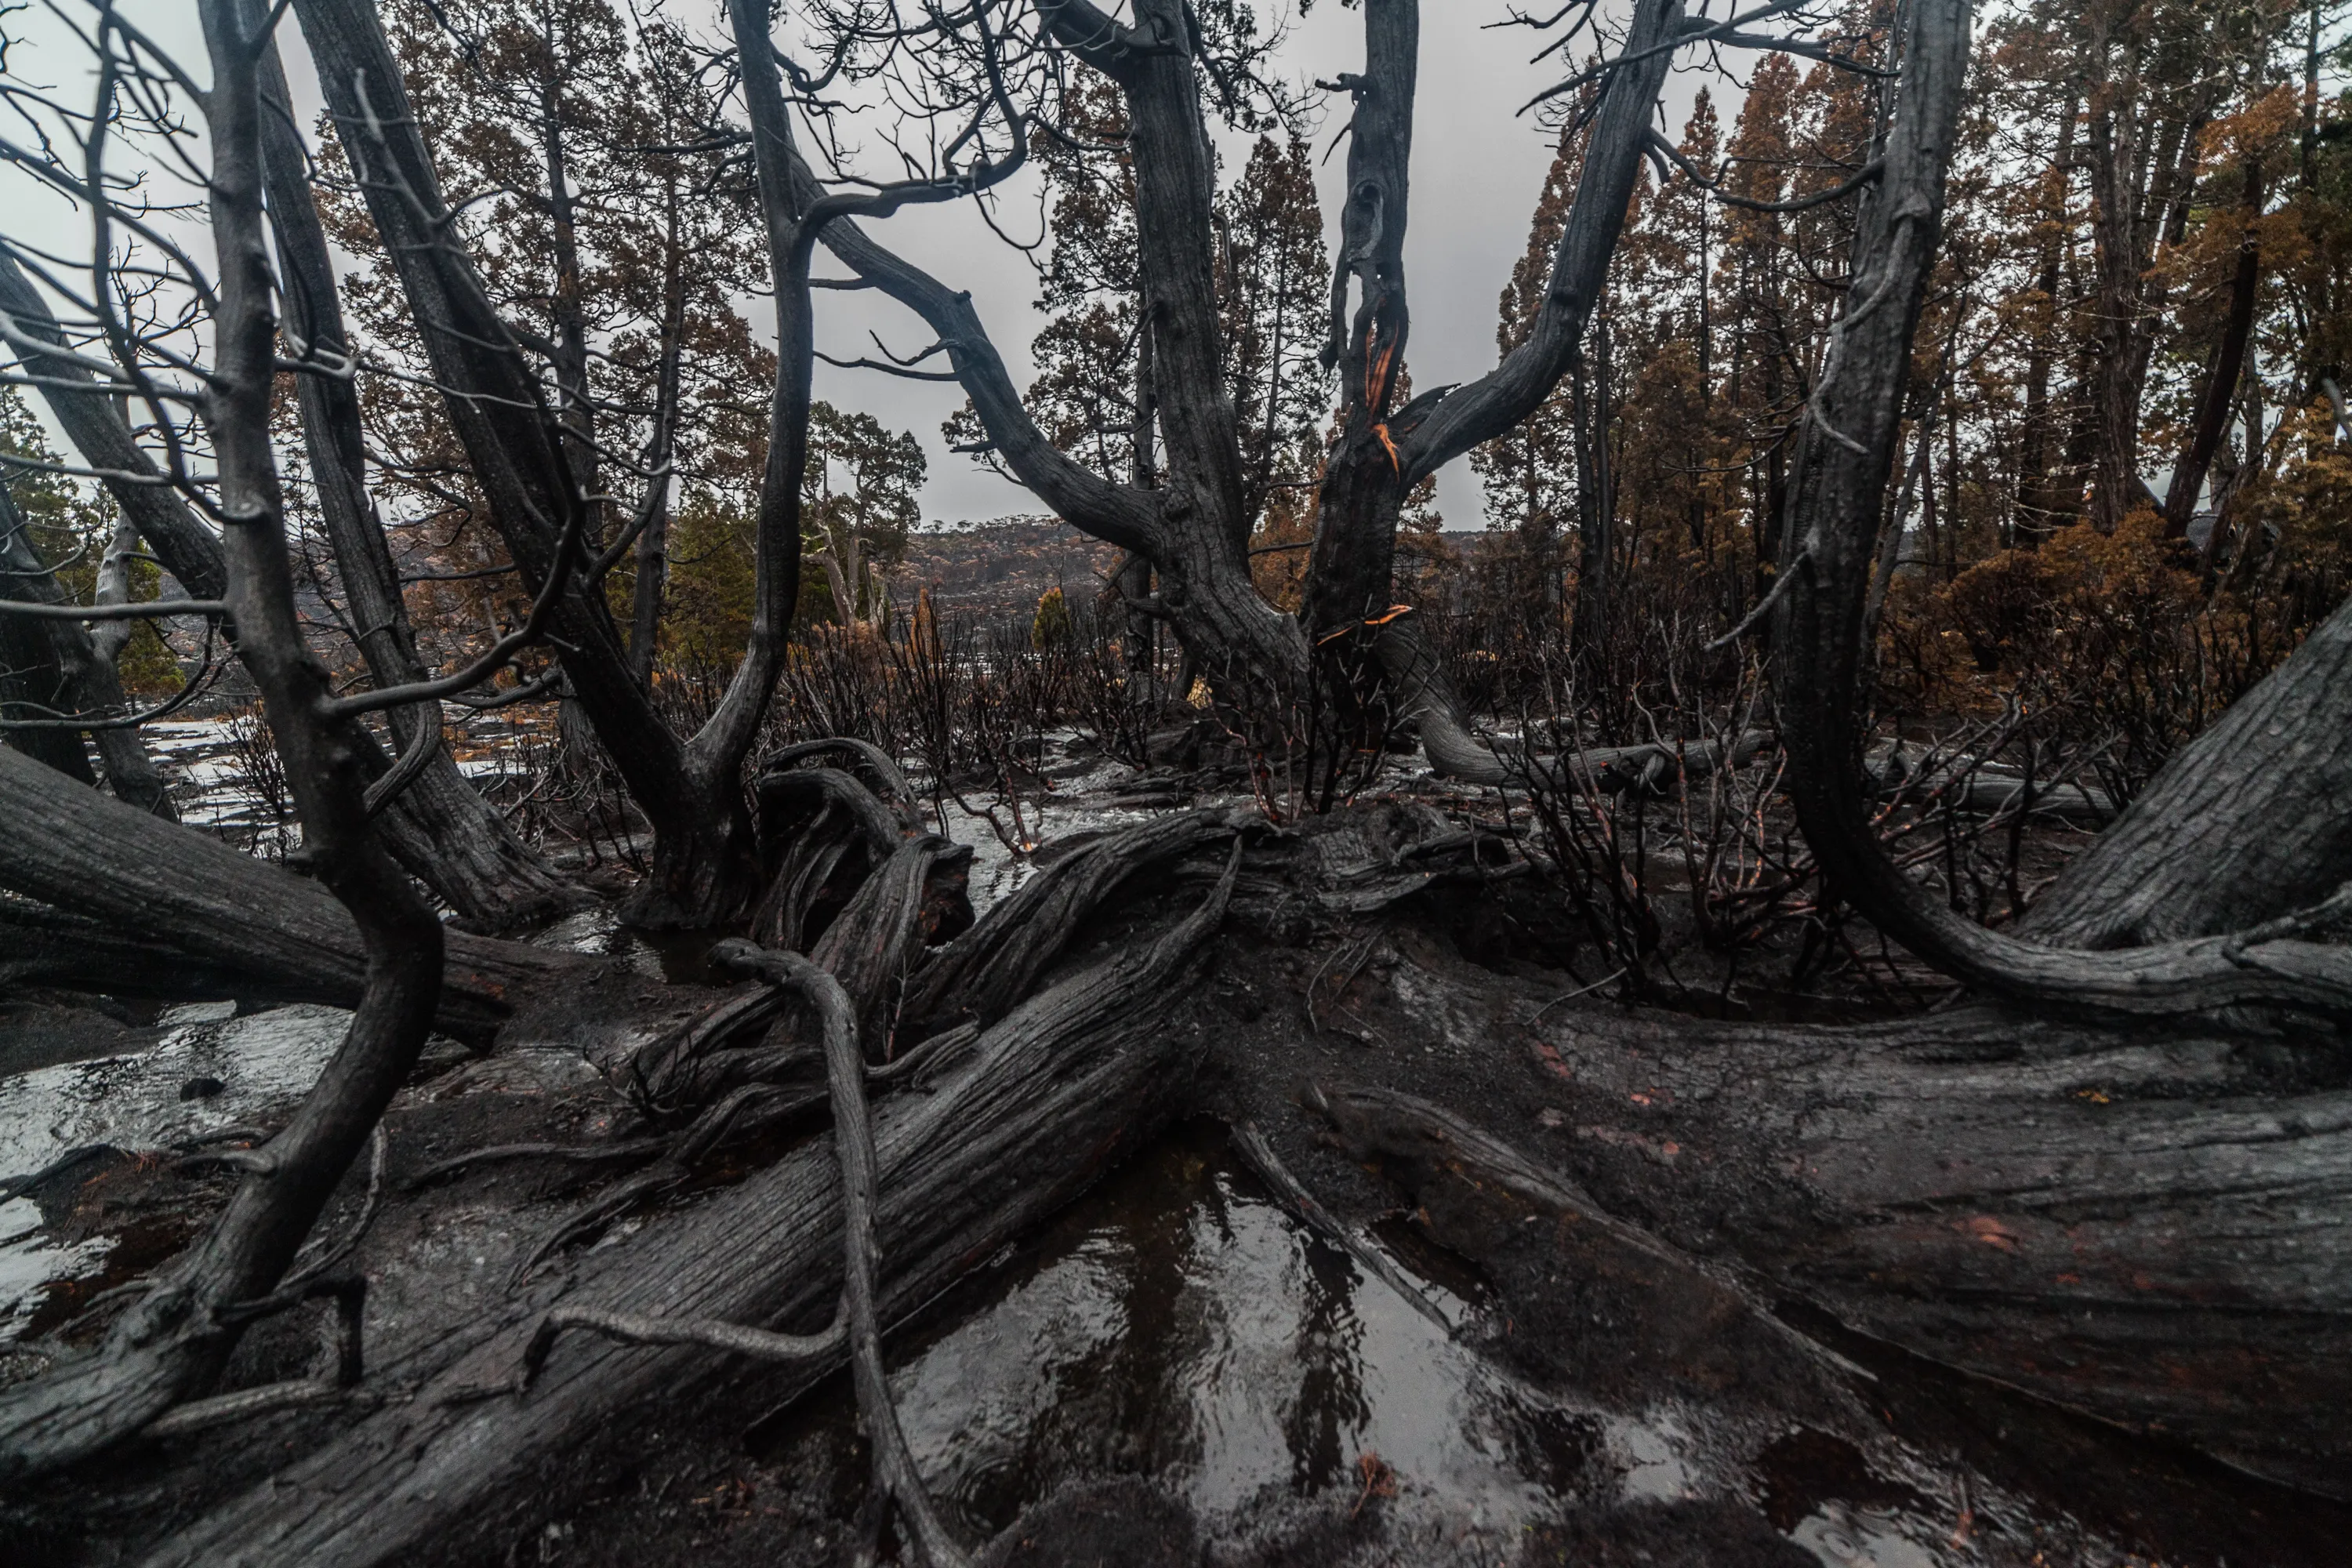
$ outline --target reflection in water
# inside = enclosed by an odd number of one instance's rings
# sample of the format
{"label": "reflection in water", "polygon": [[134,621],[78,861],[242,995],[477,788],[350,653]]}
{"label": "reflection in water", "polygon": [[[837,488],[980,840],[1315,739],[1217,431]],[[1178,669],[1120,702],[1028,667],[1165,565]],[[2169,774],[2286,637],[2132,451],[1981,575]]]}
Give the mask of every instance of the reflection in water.
{"label": "reflection in water", "polygon": [[[230,1003],[170,1009],[161,1019],[172,1031],[145,1051],[44,1068],[0,1079],[0,1177],[37,1173],[71,1150],[103,1144],[128,1151],[152,1150],[252,1121],[293,1102],[307,1091],[342,1037],[351,1015],[324,1005],[299,1004],[236,1017]],[[102,1237],[61,1244],[41,1231],[38,1207],[27,1197],[0,1205],[0,1344],[28,1331],[45,1293],[54,1282],[93,1275],[108,1258],[111,1244]]]}
{"label": "reflection in water", "polygon": [[[1182,1494],[1211,1530],[1235,1527],[1292,1500],[1360,1489],[1361,1456],[1376,1453],[1396,1474],[1402,1506],[1441,1500],[1449,1519],[1497,1542],[1551,1512],[1554,1499],[1602,1479],[1601,1429],[1590,1415],[1546,1402],[1494,1373],[1345,1256],[1298,1227],[1229,1159],[1214,1131],[1184,1131],[1139,1159],[992,1277],[942,1301],[926,1327],[894,1338],[893,1387],[912,1451],[941,1504],[970,1535],[984,1538],[1064,1481],[1118,1474],[1151,1474]],[[758,1442],[772,1457],[814,1442],[848,1453],[850,1417],[846,1387],[840,1379]]]}
{"label": "reflection in water", "polygon": [[[1837,1568],[2049,1568],[2058,1564],[2336,1563],[2341,1550],[2307,1550],[2334,1512],[2272,1489],[2229,1489],[2133,1449],[2125,1493],[2089,1494],[2073,1470],[2034,1479],[2005,1458],[2038,1416],[2023,1406],[2003,1416],[1991,1468],[1958,1450],[1909,1384],[1868,1381],[1859,1425],[1840,1436],[1745,1390],[1713,1398],[1654,1358],[1669,1353],[1637,1332],[1590,1347],[1617,1359],[1616,1393],[1538,1387],[1465,1346],[1289,1217],[1229,1155],[1218,1128],[1181,1127],[1017,1249],[955,1289],[888,1340],[893,1394],[916,1460],[947,1516],[969,1542],[988,1540],[1049,1496],[1117,1477],[1148,1477],[1189,1505],[1203,1539],[1235,1561],[1444,1563],[1642,1562]],[[845,1376],[838,1376],[751,1435],[751,1453],[814,1511],[798,1515],[811,1538],[855,1517],[865,1494],[866,1458]],[[1427,1244],[1402,1248],[1446,1320],[1496,1326],[1486,1288],[1459,1263],[1435,1268]],[[1394,1477],[1376,1527],[1356,1531],[1349,1516],[1370,1483]],[[2220,1529],[2196,1514],[2234,1507]]]}

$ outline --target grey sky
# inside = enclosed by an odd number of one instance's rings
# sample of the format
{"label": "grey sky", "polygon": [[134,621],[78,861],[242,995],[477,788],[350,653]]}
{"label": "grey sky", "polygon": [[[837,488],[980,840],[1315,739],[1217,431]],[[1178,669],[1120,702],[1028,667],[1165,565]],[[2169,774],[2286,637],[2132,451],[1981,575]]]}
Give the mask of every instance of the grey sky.
{"label": "grey sky", "polygon": [[[1470,379],[1494,363],[1496,299],[1525,244],[1528,219],[1552,153],[1552,137],[1517,107],[1559,75],[1558,64],[1528,65],[1537,37],[1524,28],[1482,28],[1505,15],[1504,0],[1423,6],[1407,261],[1413,328],[1407,357],[1420,386]],[[1033,307],[1035,281],[1027,260],[997,239],[970,205],[912,209],[881,226],[880,237],[953,285],[969,289],[1016,379],[1030,374],[1029,345],[1042,320]],[[1027,492],[945,449],[939,425],[962,400],[958,389],[817,366],[818,395],[913,432],[933,459],[923,500],[926,519],[954,522],[1038,510]],[[845,358],[870,351],[869,329],[901,353],[924,346],[921,326],[907,312],[870,293],[821,295],[820,346]],[[1299,81],[1361,68],[1361,12],[1325,0],[1294,26],[1279,63]],[[18,238],[70,254],[87,247],[87,230],[63,205],[12,173],[0,172],[0,206]],[[11,71],[59,85],[87,74],[79,47],[37,10],[12,18]],[[201,72],[202,46],[191,7],[171,0],[129,0],[122,9]],[[1451,527],[1477,527],[1483,519],[1477,484],[1465,460],[1440,474],[1440,504]],[[281,31],[296,93],[313,110],[319,100],[309,63],[291,23]],[[1003,209],[1011,233],[1034,233],[1034,184],[1009,195]],[[1344,150],[1318,165],[1327,220],[1344,180]],[[1681,76],[1669,92],[1668,123],[1679,127],[1693,81]],[[1317,129],[1317,156],[1329,148],[1345,107]],[[671,11],[691,21],[699,0],[682,0]],[[715,5],[705,30],[718,32]]]}
{"label": "grey sky", "polygon": [[[1503,15],[1501,4],[1430,5],[1423,11],[1407,262],[1413,332],[1406,353],[1418,386],[1470,379],[1494,363],[1497,297],[1525,244],[1529,216],[1551,157],[1552,139],[1515,108],[1556,77],[1526,63],[1531,36],[1523,29],[1481,30],[1476,24]],[[969,207],[912,210],[877,231],[902,253],[971,292],[1016,378],[1028,374],[1027,346],[1042,320],[1032,305],[1035,289],[1029,263],[996,240]],[[819,395],[915,431],[934,458],[924,499],[927,516],[957,521],[1034,509],[1026,492],[942,448],[938,425],[962,399],[951,386],[890,380],[818,366]],[[1298,79],[1325,79],[1362,67],[1361,13],[1326,0],[1295,27],[1283,61]],[[902,353],[926,341],[909,314],[859,292],[831,296],[821,328],[820,345],[845,359],[866,346],[869,327]],[[1451,527],[1476,526],[1481,518],[1477,484],[1466,462],[1457,461],[1440,476],[1440,503]],[[1343,149],[1318,165],[1327,220],[1345,185]],[[1011,231],[1026,236],[1034,202],[1007,201]],[[1320,159],[1344,119],[1344,104],[1318,129],[1315,152]]]}

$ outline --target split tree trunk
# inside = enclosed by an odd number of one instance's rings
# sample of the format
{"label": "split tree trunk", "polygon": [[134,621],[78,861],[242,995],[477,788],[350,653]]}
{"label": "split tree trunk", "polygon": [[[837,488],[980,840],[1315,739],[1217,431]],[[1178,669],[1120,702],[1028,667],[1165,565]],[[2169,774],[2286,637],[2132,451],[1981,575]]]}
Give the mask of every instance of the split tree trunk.
{"label": "split tree trunk", "polygon": [[[490,929],[503,929],[593,901],[585,891],[554,873],[460,773],[443,740],[438,702],[422,702],[394,710],[387,718],[402,755],[425,746],[434,755],[396,799],[404,809],[388,845],[407,870],[444,897],[463,917]],[[356,385],[349,381],[308,374],[295,378],[301,427],[321,517],[352,616],[353,635],[377,688],[388,688],[430,678],[416,650],[395,563],[364,487],[364,435]],[[262,58],[262,89],[274,107],[266,119],[263,151],[270,211],[289,315],[285,329],[299,352],[333,357],[351,354],[326,237],[318,216],[275,42]]]}
{"label": "split tree trunk", "polygon": [[[151,1566],[302,1563],[314,1568],[408,1563],[427,1547],[497,1551],[565,1501],[637,1430],[647,1407],[667,1402],[690,1410],[746,1380],[744,1364],[698,1345],[645,1350],[567,1335],[527,1394],[505,1392],[548,1301],[503,1307],[496,1328],[455,1365],[399,1368],[421,1386],[150,1554]],[[1163,1122],[1204,1038],[1166,1025],[1223,905],[1223,891],[1171,932],[1131,947],[1040,994],[925,1075],[924,1092],[893,1095],[875,1104],[884,1319],[900,1316],[1062,1205]],[[558,1301],[635,1316],[769,1325],[823,1324],[843,1284],[839,1176],[829,1147],[812,1144],[701,1205],[590,1255]],[[772,1403],[793,1397],[841,1363],[834,1358],[759,1378],[760,1396]]]}
{"label": "split tree trunk", "polygon": [[718,927],[741,915],[757,891],[757,847],[739,773],[763,712],[796,595],[799,533],[782,538],[770,523],[780,499],[764,484],[755,564],[757,590],[751,642],[711,721],[690,742],[675,734],[654,704],[599,583],[564,566],[565,541],[591,536],[593,504],[583,491],[564,449],[571,438],[470,259],[454,244],[434,164],[379,17],[361,0],[301,0],[294,6],[343,145],[362,176],[371,215],[420,332],[447,416],[484,493],[488,518],[534,595],[559,569],[553,626],[569,694],[589,716],[604,750],[656,831],[652,869],[624,912],[635,923],[651,927]]}

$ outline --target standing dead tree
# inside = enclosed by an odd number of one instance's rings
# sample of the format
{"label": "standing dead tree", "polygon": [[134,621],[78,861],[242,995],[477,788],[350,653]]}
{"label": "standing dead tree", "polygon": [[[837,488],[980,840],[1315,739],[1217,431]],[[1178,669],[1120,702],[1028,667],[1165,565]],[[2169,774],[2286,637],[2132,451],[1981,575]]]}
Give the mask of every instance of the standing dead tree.
{"label": "standing dead tree", "polygon": [[[13,679],[20,693],[9,703],[16,716],[0,718],[0,734],[20,750],[78,779],[92,783],[80,736],[87,731],[105,767],[107,783],[120,798],[169,819],[176,815],[163,778],[136,733],[111,650],[103,649],[91,631],[72,620],[0,621],[0,679]],[[32,530],[11,497],[0,486],[0,596],[49,606],[71,603],[32,537]]]}
{"label": "standing dead tree", "polygon": [[[121,379],[109,362],[79,351],[35,280],[34,272],[78,310],[94,350],[133,352],[128,327],[108,330],[100,295],[69,287],[67,271],[17,243],[0,243],[0,336],[23,367],[17,377],[41,394],[89,473],[100,480],[139,537],[192,600],[219,602],[226,591],[227,567],[221,538],[180,492],[186,454],[169,447],[162,465],[134,433],[123,407],[141,406],[156,430],[176,429],[168,400]],[[417,722],[420,708],[394,710],[394,732],[410,764],[379,804],[394,852],[403,865],[468,920],[498,929],[578,901],[579,892],[551,873],[460,776],[440,743],[438,724]],[[358,474],[336,460],[341,449],[331,442],[320,471],[331,533],[345,577],[362,595],[376,576],[381,534],[370,551],[360,531],[336,526]],[[378,678],[404,668],[394,648],[409,645],[405,615],[395,590],[388,599],[373,599],[362,649],[372,660],[391,659]],[[289,262],[308,267],[314,253],[300,239],[301,216],[310,211],[306,184],[299,200],[289,199],[287,225],[296,235]],[[70,193],[81,176],[68,166],[26,158],[18,166]],[[363,767],[379,779],[397,766],[364,730],[359,735]],[[321,294],[314,279],[297,294],[298,309],[333,316],[332,293]],[[275,111],[268,130],[278,163],[289,155]],[[331,326],[324,340],[340,379],[351,367],[334,353],[341,338]],[[333,394],[305,393],[331,414],[338,407]],[[421,733],[431,742],[421,755],[409,742]],[[233,643],[233,624],[217,628]]]}
{"label": "standing dead tree", "polygon": [[817,237],[845,215],[884,216],[908,201],[939,200],[983,188],[1017,165],[1025,148],[1013,134],[1000,159],[944,178],[901,181],[875,193],[802,201],[774,161],[783,110],[770,49],[752,50],[743,79],[779,315],[779,354],[754,535],[754,591],[749,646],[709,721],[688,739],[673,732],[641,678],[601,587],[603,573],[632,541],[598,542],[597,570],[574,574],[560,555],[564,539],[594,531],[597,505],[566,448],[576,437],[460,245],[394,56],[372,6],[351,0],[305,0],[295,10],[320,70],[330,110],[493,524],[533,593],[551,595],[552,630],[566,688],[591,721],[655,833],[652,870],[632,900],[630,918],[647,926],[717,927],[745,914],[758,890],[758,846],[741,775],[774,686],[799,590],[802,480],[806,467],[812,345],[807,259]]}
{"label": "standing dead tree", "polygon": [[[239,0],[210,0],[201,10],[212,85],[201,97],[211,159],[202,177],[216,262],[208,277],[177,247],[163,247],[178,282],[201,301],[212,353],[198,379],[168,385],[156,372],[158,345],[110,314],[108,375],[135,388],[152,406],[191,410],[195,424],[173,441],[205,441],[215,471],[205,479],[183,478],[183,492],[222,523],[223,606],[236,621],[240,657],[259,689],[305,828],[303,852],[313,876],[348,910],[366,949],[366,974],[347,1036],[300,1111],[279,1135],[236,1162],[247,1172],[234,1198],[205,1239],[152,1281],[96,1354],[11,1394],[0,1408],[0,1451],[9,1472],[48,1467],[112,1443],[207,1387],[247,1322],[299,1301],[304,1281],[284,1278],[325,1204],[417,1058],[438,1004],[444,946],[440,922],[371,832],[359,705],[333,696],[326,669],[308,647],[295,598],[269,412],[279,361],[264,204],[262,61],[270,38],[264,12]],[[99,127],[118,114],[117,96],[187,83],[178,65],[108,11],[94,26]],[[103,260],[109,223],[131,219],[101,174],[83,183]],[[98,279],[92,298],[106,300],[107,282]]]}

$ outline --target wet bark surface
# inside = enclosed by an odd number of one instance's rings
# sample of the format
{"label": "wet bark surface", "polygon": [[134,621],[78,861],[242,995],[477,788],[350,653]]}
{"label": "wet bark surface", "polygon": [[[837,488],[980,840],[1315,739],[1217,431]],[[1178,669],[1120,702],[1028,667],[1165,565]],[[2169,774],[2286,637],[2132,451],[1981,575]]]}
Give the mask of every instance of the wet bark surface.
{"label": "wet bark surface", "polygon": [[2120,819],[2093,843],[2020,928],[2041,942],[2092,947],[2127,946],[2238,929],[2319,901],[2352,875],[2352,817],[2339,808],[2352,795],[2352,731],[2337,717],[2352,668],[2352,604],[2317,627],[2290,658],[2174,756]]}

